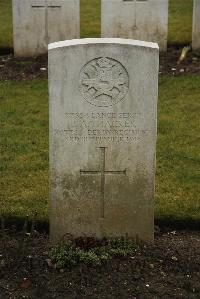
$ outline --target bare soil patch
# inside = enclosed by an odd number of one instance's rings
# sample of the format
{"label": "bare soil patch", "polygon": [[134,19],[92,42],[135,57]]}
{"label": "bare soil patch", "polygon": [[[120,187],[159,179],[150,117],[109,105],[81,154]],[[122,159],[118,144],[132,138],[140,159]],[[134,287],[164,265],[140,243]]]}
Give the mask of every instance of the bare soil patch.
{"label": "bare soil patch", "polygon": [[34,237],[18,233],[14,231],[10,231],[1,235],[0,244],[0,298],[4,299],[9,298],[65,298],[69,299],[74,298],[98,298],[103,299],[114,298],[135,298],[139,299],[168,298],[200,298],[200,233],[192,231],[178,231],[158,232],[156,236],[154,245],[140,245],[134,255],[124,258],[116,258],[108,262],[102,266],[95,267],[83,265],[61,270],[55,269],[49,261],[48,253],[51,246],[47,235],[37,233]]}
{"label": "bare soil patch", "polygon": [[[29,58],[14,58],[13,54],[8,55],[0,56],[0,80],[21,80],[42,79],[47,78],[48,74],[48,60],[47,55],[37,57]],[[200,52],[192,52],[192,51],[188,53],[185,60],[179,65],[176,65],[181,53],[181,49],[177,49],[173,47],[169,48],[167,53],[160,53],[160,74],[162,75],[168,74],[176,76],[180,75],[191,74],[200,74]]]}

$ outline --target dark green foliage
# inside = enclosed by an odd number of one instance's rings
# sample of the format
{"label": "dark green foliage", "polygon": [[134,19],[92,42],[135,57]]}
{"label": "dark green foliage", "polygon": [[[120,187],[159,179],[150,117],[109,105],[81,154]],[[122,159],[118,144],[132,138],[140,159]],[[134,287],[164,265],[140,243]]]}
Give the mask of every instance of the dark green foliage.
{"label": "dark green foliage", "polygon": [[69,241],[66,243],[61,243],[51,249],[49,255],[56,268],[61,268],[74,266],[79,264],[83,264],[91,266],[98,266],[103,264],[107,262],[113,258],[120,257],[126,257],[133,254],[137,251],[137,247],[132,240],[120,239],[114,239],[107,241],[90,248],[83,248],[77,247],[76,241]]}

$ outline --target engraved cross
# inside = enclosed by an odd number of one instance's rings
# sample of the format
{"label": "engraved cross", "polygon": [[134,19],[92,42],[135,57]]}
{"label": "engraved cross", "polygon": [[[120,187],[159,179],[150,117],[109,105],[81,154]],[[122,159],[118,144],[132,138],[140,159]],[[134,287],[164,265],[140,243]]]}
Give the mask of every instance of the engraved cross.
{"label": "engraved cross", "polygon": [[100,194],[101,192],[100,207],[100,214],[101,218],[104,218],[105,216],[104,205],[105,207],[105,183],[106,175],[126,175],[126,169],[125,169],[121,171],[110,170],[106,170],[105,163],[106,165],[106,147],[100,147],[101,160],[100,161],[100,169],[98,170],[80,170],[80,175],[100,175],[101,177]]}
{"label": "engraved cross", "polygon": [[48,23],[48,11],[49,7],[51,9],[57,9],[62,7],[59,5],[50,5],[48,4],[48,0],[45,0],[44,4],[34,4],[36,5],[32,4],[31,7],[34,9],[45,9],[45,40],[47,44],[49,41]]}

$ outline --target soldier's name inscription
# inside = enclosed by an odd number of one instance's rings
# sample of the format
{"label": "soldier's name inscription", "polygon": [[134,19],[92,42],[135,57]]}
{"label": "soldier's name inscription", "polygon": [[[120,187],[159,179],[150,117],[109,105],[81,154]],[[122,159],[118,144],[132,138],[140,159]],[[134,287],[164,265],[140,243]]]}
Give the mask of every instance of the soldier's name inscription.
{"label": "soldier's name inscription", "polygon": [[94,141],[98,143],[105,142],[133,142],[139,140],[152,131],[141,126],[139,128],[139,123],[142,124],[141,120],[144,116],[140,113],[136,113],[120,112],[116,113],[110,112],[103,113],[92,112],[88,113],[76,112],[71,112],[69,113],[65,113],[65,128],[57,129],[54,132],[59,135],[63,135],[66,140],[70,142],[88,142],[89,140]]}

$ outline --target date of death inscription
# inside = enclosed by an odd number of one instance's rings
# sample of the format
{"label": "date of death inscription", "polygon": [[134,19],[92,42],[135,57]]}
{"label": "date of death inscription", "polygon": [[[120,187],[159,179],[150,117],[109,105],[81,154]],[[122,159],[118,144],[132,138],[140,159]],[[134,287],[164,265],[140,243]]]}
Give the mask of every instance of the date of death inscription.
{"label": "date of death inscription", "polygon": [[73,143],[79,143],[92,141],[97,143],[112,142],[121,143],[125,142],[129,143],[136,142],[142,139],[147,137],[152,131],[148,129],[144,128],[145,122],[142,114],[138,113],[130,113],[126,112],[116,113],[101,113],[91,112],[89,113],[65,113],[64,128],[58,128],[54,129],[53,133],[63,138],[67,141]]}

